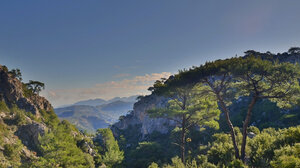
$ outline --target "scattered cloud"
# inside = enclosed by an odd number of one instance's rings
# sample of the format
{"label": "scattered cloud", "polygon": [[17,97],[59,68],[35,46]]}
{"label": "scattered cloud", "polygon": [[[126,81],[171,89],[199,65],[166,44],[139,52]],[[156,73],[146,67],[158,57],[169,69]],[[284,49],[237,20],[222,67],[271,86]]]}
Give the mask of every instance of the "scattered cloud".
{"label": "scattered cloud", "polygon": [[[162,78],[167,78],[172,74],[169,72],[161,72],[163,73],[158,73],[146,74],[142,76],[135,76],[130,78],[102,83],[96,84],[92,87],[88,88],[78,88],[66,89],[50,90],[46,91],[44,96],[48,98],[55,107],[68,104],[71,104],[78,101],[88,99],[93,99],[97,98],[110,99],[117,96],[122,97],[135,95],[139,94],[143,95],[151,93],[147,89],[152,86],[155,81]],[[129,77],[128,74],[119,74],[120,77]]]}

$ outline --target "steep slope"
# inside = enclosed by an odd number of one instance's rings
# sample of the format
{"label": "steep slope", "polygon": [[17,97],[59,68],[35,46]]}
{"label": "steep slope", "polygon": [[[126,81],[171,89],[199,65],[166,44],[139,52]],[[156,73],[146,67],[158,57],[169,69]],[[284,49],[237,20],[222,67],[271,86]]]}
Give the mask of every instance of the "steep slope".
{"label": "steep slope", "polygon": [[26,97],[24,92],[23,89],[23,85],[19,80],[15,78],[10,74],[5,66],[0,66],[0,100],[5,102],[8,106],[12,106],[13,104],[17,105],[18,108],[23,109],[27,111],[29,111],[38,117],[40,117],[39,109],[44,109],[42,110],[50,111],[52,108],[51,104],[44,98],[34,94],[29,97]]}
{"label": "steep slope", "polygon": [[[0,132],[0,165],[8,166],[18,166],[21,161],[29,160],[35,157],[37,151],[38,139],[38,135],[43,135],[47,127],[45,123],[41,122],[37,122],[36,120],[44,120],[43,115],[40,111],[51,111],[52,107],[50,103],[44,98],[37,95],[33,95],[29,97],[26,97],[23,91],[23,85],[18,79],[14,78],[12,74],[10,74],[5,66],[0,66],[0,105],[1,103],[0,112],[0,123],[1,127]],[[12,147],[15,151],[19,151],[20,155],[14,156],[6,150]]]}
{"label": "steep slope", "polygon": [[[146,111],[151,108],[156,107],[161,107],[167,104],[167,99],[152,94],[142,98],[135,104],[132,112],[124,117],[118,122],[112,125],[112,129],[114,133],[114,135],[119,136],[121,132],[135,131],[142,140],[150,134],[156,131],[162,133],[166,133],[170,131],[176,124],[167,119],[157,118],[151,118],[147,115]],[[258,103],[255,107],[253,112],[257,117],[252,117],[251,124],[261,128],[265,128],[269,126],[278,127],[282,127],[283,125],[290,126],[299,124],[300,116],[298,106],[290,110],[279,109],[275,104],[268,101],[263,101]],[[289,50],[288,52],[273,54],[269,52],[263,53],[258,52],[251,50],[245,52],[245,57],[254,56],[273,61],[296,63],[300,63],[300,48],[296,49],[293,51]],[[241,99],[234,103],[231,107],[233,109],[238,109],[233,112],[232,117],[233,122],[235,121],[239,121],[241,117],[244,118],[244,114],[245,106],[247,99]],[[261,122],[262,119],[268,119],[268,122]],[[221,119],[220,123],[225,125],[225,121]],[[259,108],[259,106],[264,107],[264,109]],[[274,116],[274,110],[277,113]],[[234,124],[239,126],[236,122]]]}
{"label": "steep slope", "polygon": [[121,118],[119,122],[115,123],[111,128],[116,136],[117,134],[118,136],[120,130],[125,130],[129,128],[133,127],[137,129],[139,134],[141,134],[141,137],[144,137],[149,134],[156,131],[162,133],[167,133],[170,129],[171,128],[175,127],[175,122],[164,118],[150,118],[146,113],[146,111],[150,109],[155,107],[157,108],[166,106],[168,99],[154,95],[150,95],[148,96],[142,97],[139,101],[134,104],[133,111],[129,114]]}
{"label": "steep slope", "polygon": [[[76,140],[83,140],[84,136],[70,124],[64,121],[59,122],[58,118],[54,112],[50,103],[44,98],[35,93],[19,80],[13,72],[8,70],[5,66],[0,66],[0,167],[17,167],[21,166],[26,167],[43,167],[52,164],[58,165],[63,163],[63,161],[56,160],[55,163],[51,163],[52,152],[61,153],[61,159],[68,159],[69,156],[63,154],[72,150],[77,152],[73,156],[73,161],[69,162],[70,165],[75,163],[76,161],[78,165],[88,165],[88,159],[92,160],[90,166],[85,167],[94,167],[92,154],[94,150],[88,145],[85,147],[91,152],[87,153],[83,152],[77,144]],[[58,143],[61,143],[68,146],[68,149],[63,150],[59,150]],[[41,144],[43,144],[53,149],[51,150]],[[39,138],[45,136],[45,139]]]}

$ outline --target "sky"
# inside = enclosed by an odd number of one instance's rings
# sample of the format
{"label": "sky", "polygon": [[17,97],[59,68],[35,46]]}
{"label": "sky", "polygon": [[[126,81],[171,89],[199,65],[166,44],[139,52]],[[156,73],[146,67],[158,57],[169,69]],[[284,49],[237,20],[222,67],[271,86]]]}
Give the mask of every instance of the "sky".
{"label": "sky", "polygon": [[153,0],[149,1],[139,0],[47,0],[12,0],[8,1],[0,1],[0,64],[13,68],[21,69],[24,81],[37,80],[46,83],[46,89],[41,94],[50,100],[55,107],[73,103],[80,100],[99,98],[108,99],[118,96],[129,96],[139,94],[148,94],[147,89],[155,80],[174,74],[180,69],[197,66],[211,60],[228,58],[237,55],[243,55],[244,51],[251,49],[262,52],[269,51],[274,53],[287,51],[291,47],[300,45],[300,1],[292,0],[256,0],[246,1],[234,0],[218,1],[214,0],[206,1],[192,0],[188,1],[176,0]]}

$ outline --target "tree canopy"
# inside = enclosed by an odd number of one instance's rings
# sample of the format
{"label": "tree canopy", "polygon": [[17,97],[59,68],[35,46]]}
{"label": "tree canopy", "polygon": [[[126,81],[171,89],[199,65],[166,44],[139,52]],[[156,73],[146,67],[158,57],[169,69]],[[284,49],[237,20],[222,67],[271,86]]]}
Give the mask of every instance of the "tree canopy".
{"label": "tree canopy", "polygon": [[[199,85],[191,86],[188,85],[183,87],[173,87],[161,93],[169,98],[168,104],[166,108],[155,108],[146,112],[152,117],[160,117],[167,118],[176,122],[176,124],[180,127],[181,131],[180,139],[178,144],[176,143],[181,149],[181,159],[184,164],[185,162],[185,145],[190,139],[186,139],[186,135],[190,128],[197,125],[203,127],[204,125],[212,127],[218,128],[218,120],[220,112],[217,107],[217,103],[211,94],[206,94],[204,86]],[[156,84],[159,83],[160,87],[164,87],[163,82],[158,82],[157,80]]]}
{"label": "tree canopy", "polygon": [[[236,158],[244,160],[247,135],[247,129],[250,121],[253,108],[258,99],[268,99],[277,103],[278,106],[283,107],[288,107],[297,102],[299,91],[299,86],[300,70],[298,64],[272,62],[267,60],[263,60],[259,57],[250,56],[246,58],[242,57],[234,58],[223,60],[219,60],[207,63],[198,67],[194,67],[188,70],[181,71],[164,82],[157,81],[150,90],[155,94],[161,94],[176,90],[175,88],[185,87],[187,85],[191,85],[195,86],[200,84],[206,87],[206,93],[213,93],[221,108],[225,114],[226,121],[231,131],[231,136],[235,151]],[[251,101],[249,103],[247,114],[243,126],[243,140],[240,153],[235,137],[236,135],[229,115],[230,111],[228,107],[233,101],[246,96],[251,97]]]}
{"label": "tree canopy", "polygon": [[26,83],[27,88],[33,92],[33,93],[38,94],[44,89],[45,89],[45,84],[41,82],[37,81],[30,80],[28,83]]}

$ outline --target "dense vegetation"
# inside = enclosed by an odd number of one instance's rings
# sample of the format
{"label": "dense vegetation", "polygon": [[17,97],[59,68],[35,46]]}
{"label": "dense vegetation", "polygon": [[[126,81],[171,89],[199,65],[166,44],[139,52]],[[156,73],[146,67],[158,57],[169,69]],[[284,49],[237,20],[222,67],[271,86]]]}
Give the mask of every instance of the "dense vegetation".
{"label": "dense vegetation", "polygon": [[[79,131],[76,127],[65,120],[60,121],[59,119],[52,109],[51,110],[39,109],[39,114],[38,116],[28,111],[21,109],[13,102],[8,102],[12,105],[7,104],[5,99],[1,96],[0,105],[0,167],[2,168],[10,167],[39,168],[43,167],[47,168],[64,168],[81,167],[90,168],[102,166],[110,167],[119,166],[123,159],[123,152],[119,150],[119,146],[110,129],[98,130],[97,135],[88,135]],[[37,81],[30,81],[27,83],[20,83],[23,78],[19,69],[9,71],[4,65],[4,73],[7,73],[13,79],[17,79],[21,85],[21,88],[16,88],[21,90],[25,97],[31,101],[37,101],[42,98],[38,96],[39,92],[46,86],[41,82]],[[27,132],[22,133],[23,130],[33,132],[40,130],[37,139],[38,143],[35,143],[33,138],[28,141],[21,138]],[[94,137],[101,137],[100,139]]]}
{"label": "dense vegetation", "polygon": [[[201,66],[181,71],[176,75],[155,82],[153,86],[149,88],[153,95],[163,96],[169,99],[165,107],[149,109],[147,112],[150,117],[158,117],[170,119],[176,123],[176,127],[165,134],[154,132],[145,137],[141,137],[141,125],[130,125],[126,130],[119,130],[118,135],[113,135],[111,129],[99,129],[94,135],[81,132],[66,120],[60,121],[53,111],[40,110],[41,118],[14,106],[8,106],[4,101],[0,101],[0,114],[5,117],[0,117],[0,155],[6,162],[0,161],[0,167],[60,167],[64,168],[77,167],[116,167],[141,168],[145,167],[154,168],[208,168],[227,167],[231,168],[248,167],[264,167],[289,168],[300,167],[300,125],[299,100],[300,88],[299,84],[300,70],[298,63],[292,61],[288,62],[284,61],[285,55],[290,56],[294,54],[300,57],[300,48],[292,48],[281,56],[268,53],[260,53],[253,51],[247,51],[246,56],[208,62]],[[27,148],[26,144],[16,137],[15,132],[20,127],[29,124],[33,121],[47,125],[45,132],[38,137],[39,143],[36,149],[30,149],[31,153],[26,155]],[[27,98],[38,94],[44,87],[43,83],[36,81],[32,81],[23,84],[23,91]],[[23,80],[19,70],[7,71],[17,79]],[[13,140],[10,143],[7,139]],[[132,117],[130,113],[127,117]]]}
{"label": "dense vegetation", "polygon": [[[137,139],[142,138],[131,134],[135,129],[137,135],[140,128],[129,128],[121,133],[120,144],[127,144],[127,147],[120,146],[125,152],[125,158],[124,163],[126,167],[234,167],[300,167],[299,143],[300,141],[299,88],[300,69],[298,63],[293,60],[289,62],[284,59],[290,58],[292,54],[298,54],[299,48],[291,48],[288,53],[278,54],[256,52],[251,50],[246,52],[246,56],[210,62],[200,66],[181,71],[168,79],[163,79],[155,82],[154,86],[149,88],[152,94],[168,97],[169,101],[166,107],[147,111],[150,116],[167,118],[176,121],[178,126],[168,134],[154,133],[145,138],[145,142],[134,141],[133,136]],[[218,108],[222,111],[217,126],[213,123],[214,130],[205,124],[196,122],[190,125],[188,119],[195,117],[199,119],[206,119],[210,114],[209,106],[201,107],[208,102],[217,102]],[[219,118],[213,118],[212,122]],[[185,124],[191,126],[187,128]]]}

